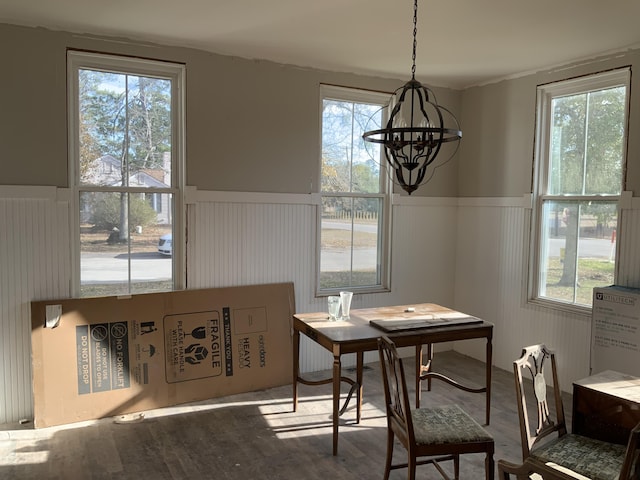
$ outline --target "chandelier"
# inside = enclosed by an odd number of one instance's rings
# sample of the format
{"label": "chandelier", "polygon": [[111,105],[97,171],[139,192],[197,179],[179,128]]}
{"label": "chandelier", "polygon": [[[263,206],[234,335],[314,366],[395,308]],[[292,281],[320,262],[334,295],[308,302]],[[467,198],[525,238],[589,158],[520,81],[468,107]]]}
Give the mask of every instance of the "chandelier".
{"label": "chandelier", "polygon": [[415,79],[417,35],[417,4],[418,0],[414,0],[413,33],[412,78],[405,85],[394,92],[389,103],[390,114],[385,128],[367,131],[362,135],[365,141],[383,145],[386,159],[395,174],[397,182],[409,195],[433,176],[426,177],[428,167],[434,162],[440,151],[443,144],[449,142],[456,142],[456,148],[448,159],[454,155],[462,135],[459,125],[453,113],[438,104],[434,94],[431,89],[423,85]]}

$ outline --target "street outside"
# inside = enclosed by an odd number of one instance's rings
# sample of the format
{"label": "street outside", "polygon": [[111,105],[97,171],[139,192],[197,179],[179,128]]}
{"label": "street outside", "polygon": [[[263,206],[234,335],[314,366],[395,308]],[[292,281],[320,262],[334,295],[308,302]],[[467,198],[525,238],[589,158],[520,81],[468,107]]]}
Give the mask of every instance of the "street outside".
{"label": "street outside", "polygon": [[[129,265],[126,254],[107,252],[86,252],[81,254],[81,276],[83,284],[96,284],[122,282],[127,282],[129,277],[128,273]],[[132,253],[131,260],[131,278],[133,282],[145,281],[171,280],[172,264],[171,258],[154,252]]]}
{"label": "street outside", "polygon": [[[126,282],[129,277],[128,271],[129,267],[128,256],[119,252],[83,252],[81,256],[81,276],[83,284],[94,284],[118,282]],[[143,252],[131,254],[131,281],[149,281],[168,280],[172,278],[172,263],[171,258],[155,252]],[[615,244],[608,239],[581,238],[579,246],[581,257],[613,259]],[[350,265],[351,259],[349,249],[336,247],[325,251],[322,257],[322,271],[343,271],[345,265]],[[376,249],[368,247],[355,250],[353,269],[365,269],[376,265]],[[561,238],[551,238],[549,242],[548,257],[559,257],[561,248],[565,247],[565,240]],[[322,223],[324,229],[350,229],[350,223],[326,221]],[[370,233],[375,235],[377,231],[377,224],[356,224],[355,228],[360,231]]]}

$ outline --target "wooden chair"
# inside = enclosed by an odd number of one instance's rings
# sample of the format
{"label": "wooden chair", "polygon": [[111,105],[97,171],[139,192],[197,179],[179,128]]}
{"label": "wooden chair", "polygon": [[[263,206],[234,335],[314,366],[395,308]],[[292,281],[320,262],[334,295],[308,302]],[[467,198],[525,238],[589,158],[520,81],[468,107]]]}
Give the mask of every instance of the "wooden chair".
{"label": "wooden chair", "polygon": [[[454,460],[454,478],[459,479],[459,454],[485,452],[485,476],[487,480],[494,479],[494,441],[491,435],[470,416],[458,406],[453,404],[425,408],[411,409],[407,389],[403,364],[392,341],[386,336],[378,340],[379,351],[383,378],[388,428],[386,461],[384,479],[388,480],[391,469],[408,468],[408,480],[415,479],[417,465],[432,463],[445,479],[450,479],[438,462]],[[408,462],[392,465],[394,441],[395,436],[407,450]],[[419,457],[430,457],[419,460]]]}
{"label": "wooden chair", "polygon": [[[583,436],[568,433],[565,419],[560,387],[557,374],[555,355],[543,344],[524,347],[521,357],[513,363],[520,427],[523,464],[517,464],[502,460],[498,461],[499,477],[503,480],[509,480],[511,473],[519,479],[529,479],[532,474],[536,473],[546,480],[590,479],[595,480],[623,480],[639,478],[636,463],[638,455],[638,438],[640,431],[640,424],[632,430],[627,446],[609,443]],[[547,383],[546,372],[551,374],[555,406],[555,419],[547,401]],[[532,428],[535,415],[530,416],[528,406],[536,405],[537,415],[537,424]],[[523,378],[530,378],[533,383],[525,385]]]}

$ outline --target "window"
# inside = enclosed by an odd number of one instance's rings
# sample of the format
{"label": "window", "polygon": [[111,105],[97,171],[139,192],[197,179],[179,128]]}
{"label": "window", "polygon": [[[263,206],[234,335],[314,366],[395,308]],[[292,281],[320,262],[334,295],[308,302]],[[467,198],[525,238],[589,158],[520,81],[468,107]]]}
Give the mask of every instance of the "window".
{"label": "window", "polygon": [[628,98],[630,70],[622,69],[538,87],[538,106],[534,219],[537,225],[532,251],[533,268],[530,294],[534,301],[549,302],[579,311],[592,306],[592,288],[614,284],[618,204],[622,193],[625,169]]}
{"label": "window", "polygon": [[328,294],[347,289],[357,292],[383,291],[388,289],[389,262],[390,182],[385,167],[380,160],[380,148],[363,143],[362,135],[365,131],[379,128],[384,120],[382,106],[388,102],[389,96],[381,94],[337,87],[322,86],[321,202],[318,227],[319,241],[318,294]]}
{"label": "window", "polygon": [[180,238],[183,147],[183,98],[184,66],[176,64],[90,53],[69,51],[68,56],[70,169],[75,223],[73,259],[74,274],[73,296],[91,296],[114,295],[170,290],[181,286],[184,280],[175,272],[181,272],[181,242],[173,242],[173,249],[160,251],[160,244],[168,238]]}

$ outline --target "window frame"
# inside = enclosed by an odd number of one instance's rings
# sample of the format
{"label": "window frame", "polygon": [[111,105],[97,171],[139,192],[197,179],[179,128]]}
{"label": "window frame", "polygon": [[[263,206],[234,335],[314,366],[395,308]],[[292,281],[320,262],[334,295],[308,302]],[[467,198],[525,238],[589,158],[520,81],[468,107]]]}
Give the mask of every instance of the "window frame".
{"label": "window frame", "polygon": [[[391,228],[393,184],[388,171],[388,167],[382,155],[382,147],[380,147],[380,158],[374,159],[379,165],[380,193],[336,192],[322,192],[323,112],[323,104],[325,100],[331,100],[366,104],[379,106],[382,114],[382,124],[386,122],[388,113],[387,108],[389,102],[390,94],[381,92],[333,85],[321,84],[319,100],[319,148],[320,152],[318,162],[318,189],[319,201],[317,207],[316,238],[316,297],[320,297],[338,294],[342,290],[352,291],[357,294],[390,292],[391,288]],[[346,285],[332,288],[320,288],[322,249],[322,210],[323,200],[327,197],[356,198],[381,198],[382,211],[381,232],[378,232],[378,254],[381,260],[379,267],[380,283],[375,285],[365,286],[350,286]]]}
{"label": "window frame", "polygon": [[[620,210],[625,188],[628,147],[628,136],[631,78],[631,67],[624,67],[537,86],[534,165],[532,209],[531,219],[532,231],[529,243],[529,267],[527,299],[530,303],[578,314],[590,315],[593,308],[585,305],[542,296],[542,277],[544,257],[544,206],[550,202],[593,202],[597,203],[616,202],[618,212],[616,229],[618,241],[620,237]],[[551,105],[554,98],[608,89],[623,85],[626,89],[624,112],[625,116],[624,125],[620,194],[616,195],[610,194],[548,194],[551,158],[550,157],[551,138],[550,140]],[[614,284],[619,272],[619,249],[615,249]]]}
{"label": "window frame", "polygon": [[[173,238],[172,255],[172,289],[178,290],[186,287],[185,265],[186,261],[186,252],[184,247],[185,229],[184,171],[185,159],[185,103],[186,69],[184,64],[126,56],[69,49],[67,52],[68,152],[69,183],[71,187],[71,213],[70,226],[73,233],[71,243],[71,263],[72,273],[71,292],[73,297],[79,297],[81,293],[80,196],[84,192],[126,192],[132,194],[170,194],[173,201],[172,234]],[[171,106],[172,112],[171,139],[171,188],[120,186],[122,187],[106,187],[95,185],[84,185],[80,183],[79,155],[79,73],[80,69],[91,69],[167,79],[171,81]]]}

